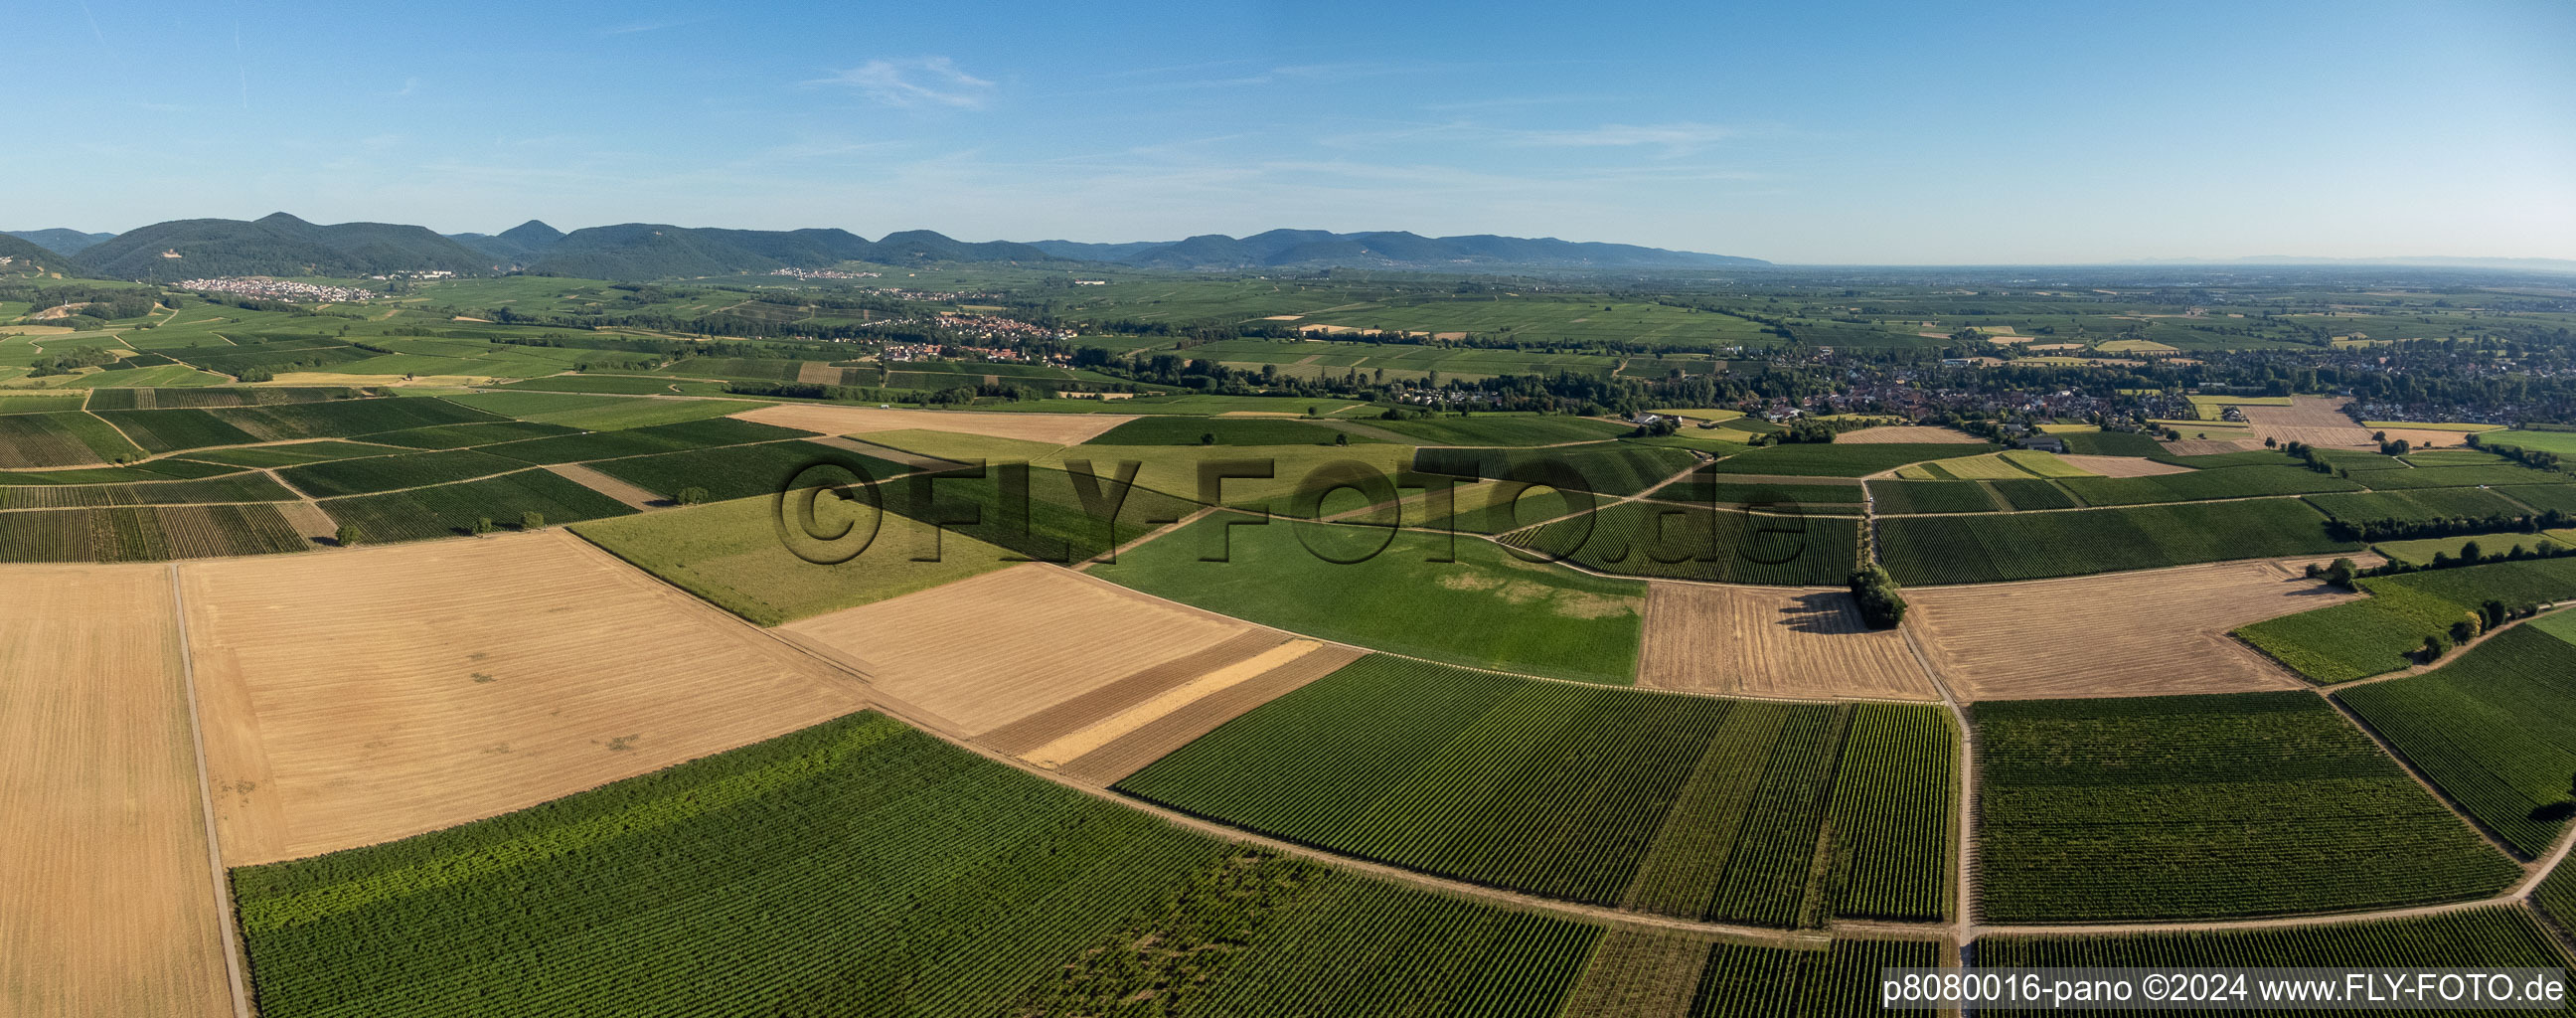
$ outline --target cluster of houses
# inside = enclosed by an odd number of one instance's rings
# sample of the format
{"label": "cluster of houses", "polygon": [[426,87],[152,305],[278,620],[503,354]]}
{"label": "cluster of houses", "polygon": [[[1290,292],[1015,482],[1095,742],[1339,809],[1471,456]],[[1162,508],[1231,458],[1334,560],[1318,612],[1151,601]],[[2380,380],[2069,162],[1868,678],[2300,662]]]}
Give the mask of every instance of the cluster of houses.
{"label": "cluster of houses", "polygon": [[380,295],[373,291],[357,288],[257,277],[221,278],[183,280],[176,285],[182,288],[197,291],[305,303],[346,303],[366,301]]}
{"label": "cluster of houses", "polygon": [[768,275],[788,277],[803,280],[849,280],[873,278],[881,278],[881,272],[853,272],[823,269],[779,268],[771,271]]}
{"label": "cluster of houses", "polygon": [[415,270],[373,275],[368,278],[381,281],[398,280],[428,281],[455,278],[458,274],[449,270]]}

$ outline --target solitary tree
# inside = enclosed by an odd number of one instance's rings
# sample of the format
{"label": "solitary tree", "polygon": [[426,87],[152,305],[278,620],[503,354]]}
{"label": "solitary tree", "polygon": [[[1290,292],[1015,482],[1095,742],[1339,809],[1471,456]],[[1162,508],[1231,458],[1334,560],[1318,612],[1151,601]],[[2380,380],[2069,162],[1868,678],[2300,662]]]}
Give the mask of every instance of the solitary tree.
{"label": "solitary tree", "polygon": [[341,524],[335,534],[334,541],[337,546],[345,547],[354,546],[361,543],[365,540],[365,536],[361,528],[355,524]]}
{"label": "solitary tree", "polygon": [[472,532],[477,535],[483,535],[493,533],[496,527],[492,519],[487,516],[478,518],[472,528]]}
{"label": "solitary tree", "polygon": [[1216,443],[1216,437],[1211,431],[1200,435],[1200,443],[1204,446],[1211,446]]}
{"label": "solitary tree", "polygon": [[546,524],[545,516],[540,512],[529,511],[523,512],[519,527],[524,531],[530,531],[544,528]]}
{"label": "solitary tree", "polygon": [[2353,586],[2357,565],[2353,560],[2347,557],[2339,557],[2330,564],[2325,573],[2326,582],[2334,585],[2348,588]]}
{"label": "solitary tree", "polygon": [[702,487],[691,486],[681,488],[676,494],[674,502],[682,506],[699,504],[708,500],[708,492]]}
{"label": "solitary tree", "polygon": [[1346,447],[1349,443],[1348,434],[1337,432],[1334,437],[1334,445],[1337,447]]}

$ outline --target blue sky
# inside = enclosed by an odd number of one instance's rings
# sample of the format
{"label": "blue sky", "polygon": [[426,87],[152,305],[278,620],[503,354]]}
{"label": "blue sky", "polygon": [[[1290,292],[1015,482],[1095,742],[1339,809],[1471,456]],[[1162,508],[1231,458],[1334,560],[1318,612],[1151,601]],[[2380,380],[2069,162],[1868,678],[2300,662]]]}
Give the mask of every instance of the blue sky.
{"label": "blue sky", "polygon": [[1386,3],[988,4],[450,2],[432,5],[17,0],[10,35],[49,42],[11,61],[15,136],[0,152],[0,226],[121,230],[176,216],[254,217],[281,208],[320,222],[376,219],[490,233],[536,216],[563,228],[627,221],[754,227],[839,226],[866,235],[924,227],[968,239],[1143,240],[1283,227],[1504,233],[1639,243],[1805,263],[2025,263],[2261,254],[2576,256],[2576,4],[2550,0],[2455,3],[1992,3],[1390,4]]}

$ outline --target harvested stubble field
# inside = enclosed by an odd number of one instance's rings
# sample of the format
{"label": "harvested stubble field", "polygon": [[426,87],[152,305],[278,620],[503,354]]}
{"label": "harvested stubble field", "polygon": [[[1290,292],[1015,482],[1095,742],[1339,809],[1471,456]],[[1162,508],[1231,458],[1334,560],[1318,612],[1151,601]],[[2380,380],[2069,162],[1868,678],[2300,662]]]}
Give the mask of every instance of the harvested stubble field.
{"label": "harvested stubble field", "polygon": [[1840,590],[1763,589],[1676,583],[1650,583],[1646,609],[1637,685],[1646,688],[1804,698],[1850,697],[1937,700],[1941,694],[1906,645],[1903,632],[1868,630],[1847,592]]}
{"label": "harvested stubble field", "polygon": [[2270,437],[2285,445],[2293,441],[2314,446],[2360,446],[2372,444],[2372,430],[2359,425],[2341,410],[2348,398],[2292,397],[2288,406],[2247,406],[2242,409],[2255,441]]}
{"label": "harvested stubble field", "polygon": [[790,623],[779,632],[866,675],[873,689],[936,718],[945,728],[970,736],[991,732],[1169,661],[1209,649],[1257,628],[1246,623],[1141,596],[1059,567],[1031,562],[900,597]]}
{"label": "harvested stubble field", "polygon": [[1915,426],[1880,426],[1845,432],[1836,437],[1836,443],[1867,444],[1892,443],[1950,444],[1983,444],[1983,439],[1950,428]]}
{"label": "harvested stubble field", "polygon": [[1908,619],[1933,663],[1958,695],[1970,700],[2233,692],[2300,687],[2295,677],[2227,634],[2247,623],[2348,601],[2358,596],[2304,579],[2300,568],[2310,559],[2278,562],[2230,562],[2107,575],[1958,587],[1910,589],[1904,594],[1913,607]]}
{"label": "harvested stubble field", "polygon": [[0,615],[0,983],[0,1013],[27,1015],[232,1015],[190,729],[170,575],[167,566],[90,566],[0,567],[11,607]]}
{"label": "harvested stubble field", "polygon": [[849,406],[780,404],[735,414],[738,418],[826,434],[845,435],[887,430],[928,429],[1070,445],[1082,443],[1134,418],[1125,414],[1045,414],[881,409]]}
{"label": "harvested stubble field", "polygon": [[272,559],[247,559],[184,565],[182,579],[225,855],[232,864],[263,862],[389,840],[485,817],[814,724],[858,708],[859,697],[846,679],[564,533],[543,533]]}
{"label": "harvested stubble field", "polygon": [[2069,453],[2055,458],[2096,476],[2115,478],[2142,477],[2187,472],[2189,467],[2133,456],[2089,455]]}

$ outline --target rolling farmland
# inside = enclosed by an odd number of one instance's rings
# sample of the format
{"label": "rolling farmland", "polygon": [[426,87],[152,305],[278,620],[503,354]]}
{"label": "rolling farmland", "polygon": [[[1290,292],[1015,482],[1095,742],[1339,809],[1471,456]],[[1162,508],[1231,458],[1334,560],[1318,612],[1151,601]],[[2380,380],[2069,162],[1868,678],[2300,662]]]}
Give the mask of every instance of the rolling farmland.
{"label": "rolling farmland", "polygon": [[[916,1008],[1050,1014],[1163,986],[1167,1005],[1217,1013],[1371,1014],[1388,1001],[1542,1018],[1571,990],[1602,931],[1597,926],[1467,902],[1229,846],[1010,771],[873,714],[856,714],[805,731],[464,827],[322,857],[241,870],[236,877],[262,1014],[556,1014],[586,1010],[655,1010],[675,993],[723,1010],[881,1006],[893,992]],[[1109,965],[1077,964],[1100,950],[1145,941],[1170,946]],[[631,894],[638,881],[668,889],[643,900]],[[505,1005],[489,995],[496,985],[513,988]]]}
{"label": "rolling farmland", "polygon": [[1900,582],[1910,585],[1981,583],[2155,568],[2215,561],[2359,551],[2358,543],[2336,540],[2325,531],[2325,518],[2293,499],[2243,501],[2058,512],[1888,518],[1878,523],[1879,557]]}
{"label": "rolling farmland", "polygon": [[2335,696],[2470,815],[2528,857],[2542,857],[2576,810],[2568,776],[2576,773],[2576,646],[2528,623],[2501,633],[2429,673],[2343,689]]}
{"label": "rolling farmland", "polygon": [[1628,576],[1769,585],[1814,586],[1844,582],[1857,559],[1858,525],[1853,519],[1795,513],[1752,513],[1646,502],[1629,502],[1510,533],[1502,542],[1534,558],[1567,562],[1588,569]]}
{"label": "rolling farmland", "polygon": [[2357,580],[2369,598],[2245,626],[2236,632],[2245,641],[2311,679],[2323,683],[2347,681],[2396,670],[2412,663],[2409,657],[2431,635],[2447,635],[2454,624],[2472,618],[2490,599],[2516,611],[2576,598],[2576,559],[2550,559],[2489,564]]}
{"label": "rolling farmland", "polygon": [[[206,728],[217,819],[228,863],[258,863],[375,843],[478,819],[810,725],[857,708],[842,678],[566,535],[551,533],[263,559],[230,559],[180,567]],[[548,625],[527,624],[541,610]]]}
{"label": "rolling farmland", "polygon": [[1650,583],[1637,685],[1644,688],[1786,697],[1850,697],[1937,700],[1940,692],[1908,649],[1902,632],[1867,629],[1848,592],[1841,590],[1765,590],[1692,584]]}
{"label": "rolling farmland", "polygon": [[1117,563],[1095,566],[1090,574],[1137,590],[1243,619],[1370,648],[1470,665],[1593,682],[1628,684],[1633,678],[1646,587],[1637,581],[1590,575],[1548,564],[1524,561],[1505,549],[1470,537],[1281,521],[1255,526],[1226,526],[1241,515],[1214,514],[1121,554]]}
{"label": "rolling farmland", "polygon": [[1996,923],[2222,918],[2356,910],[2478,898],[2496,893],[2519,877],[2519,869],[2419,785],[2371,740],[2311,693],[2285,692],[2124,699],[1992,701],[1976,705],[1980,916]]}
{"label": "rolling farmland", "polygon": [[[1263,705],[1119,783],[1121,792],[1232,824],[1444,876],[1563,898],[1675,915],[1779,926],[1813,925],[1835,915],[1936,919],[1946,911],[1948,772],[1956,758],[1947,719],[1935,708],[1875,704],[1844,708],[1667,696],[1514,678],[1375,656]],[[1821,845],[1843,864],[1828,874],[1813,866]]]}

